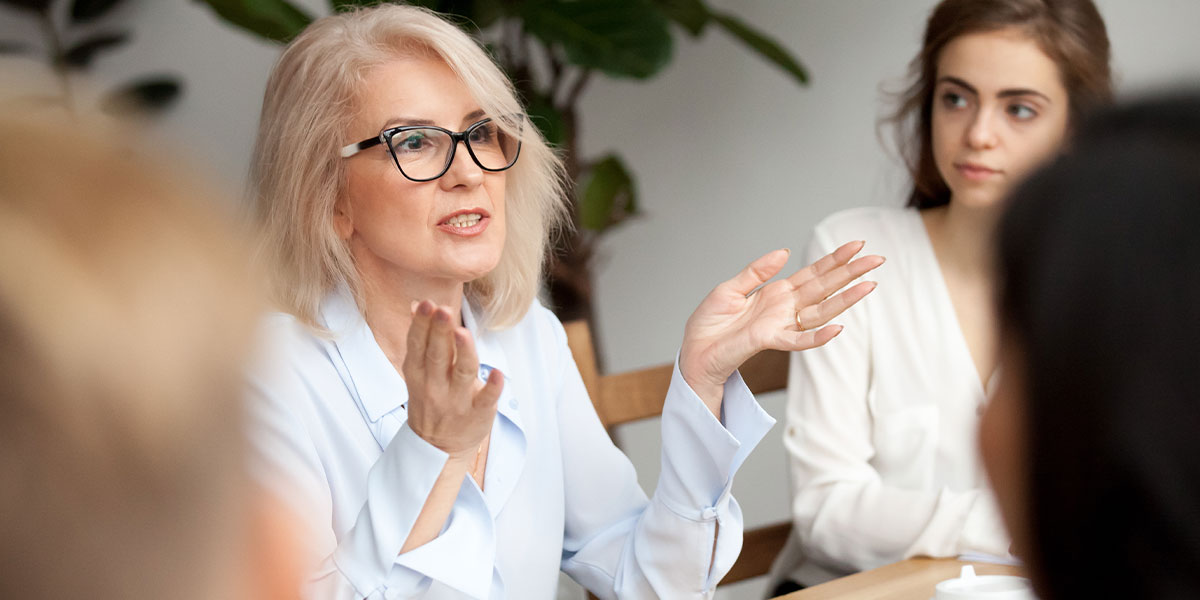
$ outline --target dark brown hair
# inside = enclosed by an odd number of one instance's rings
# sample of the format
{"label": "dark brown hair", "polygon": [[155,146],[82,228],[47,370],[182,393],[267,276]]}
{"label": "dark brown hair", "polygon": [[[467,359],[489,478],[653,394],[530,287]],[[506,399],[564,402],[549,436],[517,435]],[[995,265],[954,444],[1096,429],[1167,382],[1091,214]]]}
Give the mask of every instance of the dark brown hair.
{"label": "dark brown hair", "polygon": [[897,109],[885,122],[895,126],[895,140],[913,181],[907,205],[923,209],[949,203],[950,191],[938,171],[933,158],[931,138],[931,115],[937,65],[942,49],[951,41],[963,35],[1015,27],[1024,30],[1055,63],[1069,98],[1069,111],[1071,124],[1092,107],[1109,103],[1112,97],[1109,42],[1104,22],[1092,0],[945,0],[934,8],[927,22],[921,50],[910,64],[910,85],[897,96]]}
{"label": "dark brown hair", "polygon": [[998,307],[1004,343],[1015,351],[1026,435],[1025,486],[1029,548],[1024,551],[1041,599],[1104,598],[1192,599],[1200,596],[1200,443],[1200,368],[1200,280],[1185,266],[1200,263],[1200,238],[1194,234],[1200,211],[1200,95],[1200,90],[1145,100],[1090,116],[1075,128],[1072,148],[1014,190],[999,226],[997,245]]}

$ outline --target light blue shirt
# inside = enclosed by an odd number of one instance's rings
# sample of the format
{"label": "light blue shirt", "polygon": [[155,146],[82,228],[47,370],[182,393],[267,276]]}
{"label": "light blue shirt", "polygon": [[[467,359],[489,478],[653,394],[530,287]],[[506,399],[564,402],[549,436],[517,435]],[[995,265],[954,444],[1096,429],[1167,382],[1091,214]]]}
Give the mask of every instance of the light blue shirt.
{"label": "light blue shirt", "polygon": [[401,376],[385,356],[349,294],[340,291],[327,298],[319,315],[334,337],[319,337],[289,315],[272,316],[267,327],[270,361],[252,379],[254,470],[256,477],[311,520],[318,565],[309,575],[309,596],[317,599],[478,598],[534,600],[554,598],[560,569],[601,598],[707,598],[740,552],[743,519],[730,491],[733,475],[774,422],[759,406],[737,373],[725,384],[722,425],[683,380],[676,365],[662,419],[662,472],[654,496],[648,500],[627,457],[613,444],[594,411],[557,318],[536,302],[518,325],[501,331],[481,330],[467,301],[463,305],[463,322],[474,336],[482,373],[497,367],[506,377],[493,428],[483,490],[467,475],[440,536],[404,554],[399,553],[447,457],[406,426],[407,389]]}

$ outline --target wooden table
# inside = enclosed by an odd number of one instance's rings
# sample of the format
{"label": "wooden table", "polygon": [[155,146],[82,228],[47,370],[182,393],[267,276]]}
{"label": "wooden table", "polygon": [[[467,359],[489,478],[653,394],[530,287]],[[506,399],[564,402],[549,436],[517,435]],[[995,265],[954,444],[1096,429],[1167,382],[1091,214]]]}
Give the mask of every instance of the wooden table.
{"label": "wooden table", "polygon": [[977,575],[1025,575],[1020,567],[982,563],[971,563],[950,559],[914,558],[844,577],[816,586],[779,597],[778,600],[930,600],[934,594],[934,585],[944,580],[959,577],[962,565],[973,564]]}

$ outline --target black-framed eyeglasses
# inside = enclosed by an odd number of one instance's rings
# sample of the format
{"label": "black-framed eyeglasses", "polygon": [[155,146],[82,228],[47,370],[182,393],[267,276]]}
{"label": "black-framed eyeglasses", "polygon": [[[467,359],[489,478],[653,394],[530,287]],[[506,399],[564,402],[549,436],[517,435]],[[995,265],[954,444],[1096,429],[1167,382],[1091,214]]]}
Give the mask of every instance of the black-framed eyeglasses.
{"label": "black-framed eyeglasses", "polygon": [[489,117],[471,125],[463,132],[454,132],[432,125],[399,126],[384,130],[376,137],[345,146],[341,150],[341,157],[346,158],[353,156],[363,150],[381,144],[386,146],[403,176],[415,182],[425,182],[439,178],[447,172],[453,160],[459,142],[465,143],[467,151],[475,163],[484,170],[493,172],[506,170],[514,165],[519,155],[521,144],[519,137],[521,119],[514,117],[513,122],[519,136],[508,133]]}

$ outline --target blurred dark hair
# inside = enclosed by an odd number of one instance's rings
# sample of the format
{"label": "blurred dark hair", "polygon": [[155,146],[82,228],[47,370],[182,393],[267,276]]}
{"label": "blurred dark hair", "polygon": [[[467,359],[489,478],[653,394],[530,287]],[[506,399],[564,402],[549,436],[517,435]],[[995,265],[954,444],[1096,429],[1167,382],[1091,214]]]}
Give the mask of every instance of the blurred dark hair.
{"label": "blurred dark hair", "polygon": [[1029,454],[1029,520],[1033,574],[1045,598],[1200,598],[1200,273],[1200,92],[1138,102],[1103,114],[1079,127],[1070,151],[1016,189],[1000,227],[998,240],[999,308],[1005,341],[1023,361]]}
{"label": "blurred dark hair", "polygon": [[914,183],[906,204],[923,209],[949,203],[950,192],[933,159],[931,135],[932,101],[937,78],[937,64],[942,50],[951,41],[963,35],[1016,27],[1025,31],[1056,65],[1069,98],[1070,121],[1074,122],[1090,108],[1108,103],[1112,97],[1109,42],[1104,21],[1091,0],[945,0],[934,8],[927,22],[921,50],[910,64],[910,85],[896,97],[896,110],[884,122],[894,126],[896,143]]}

